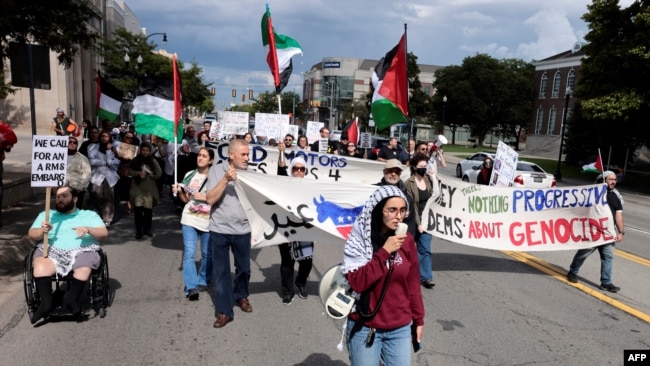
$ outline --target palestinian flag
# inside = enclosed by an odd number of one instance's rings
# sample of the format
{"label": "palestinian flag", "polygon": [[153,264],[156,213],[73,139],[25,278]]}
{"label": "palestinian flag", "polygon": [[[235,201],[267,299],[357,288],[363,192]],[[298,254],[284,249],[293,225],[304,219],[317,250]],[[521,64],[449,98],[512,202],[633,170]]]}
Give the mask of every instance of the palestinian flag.
{"label": "palestinian flag", "polygon": [[119,117],[120,113],[123,96],[123,92],[102,78],[98,72],[97,81],[97,108],[96,113],[100,120],[108,119],[109,121],[113,122]]}
{"label": "palestinian flag", "polygon": [[277,94],[280,94],[288,82],[293,69],[291,58],[295,55],[299,54],[303,54],[301,47],[295,39],[276,33],[272,25],[270,9],[267,4],[266,11],[261,21],[262,39],[263,45],[267,53],[267,62],[272,73]]}
{"label": "palestinian flag", "polygon": [[137,96],[133,102],[133,113],[135,120],[135,128],[137,133],[142,134],[151,134],[173,142],[173,141],[180,142],[183,134],[180,122],[181,109],[180,78],[177,68],[175,55],[172,60],[174,74],[172,79],[165,79],[153,77],[145,77],[141,79]]}
{"label": "palestinian flag", "polygon": [[583,172],[587,172],[602,173],[603,171],[603,165],[602,160],[600,154],[600,150],[598,150],[598,154],[596,157],[596,161],[592,163],[584,165],[583,164],[582,170]]}
{"label": "palestinian flag", "polygon": [[348,141],[353,143],[356,144],[358,143],[359,136],[358,117],[356,117],[346,123],[342,130],[342,134],[346,134],[348,137]]}
{"label": "palestinian flag", "polygon": [[380,60],[373,71],[372,80],[374,91],[371,109],[372,117],[375,122],[376,127],[380,130],[384,129],[394,124],[399,123],[406,122],[408,113],[408,91],[406,49],[406,34],[404,34],[399,43]]}

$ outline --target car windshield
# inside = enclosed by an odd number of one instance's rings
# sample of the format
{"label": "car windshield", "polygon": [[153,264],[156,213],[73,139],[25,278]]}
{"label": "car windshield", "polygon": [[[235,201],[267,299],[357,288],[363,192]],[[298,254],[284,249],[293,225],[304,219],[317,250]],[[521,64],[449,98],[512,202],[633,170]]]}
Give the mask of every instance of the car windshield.
{"label": "car windshield", "polygon": [[527,171],[545,173],[539,166],[535,164],[525,163],[518,163],[517,166],[517,170],[520,171]]}

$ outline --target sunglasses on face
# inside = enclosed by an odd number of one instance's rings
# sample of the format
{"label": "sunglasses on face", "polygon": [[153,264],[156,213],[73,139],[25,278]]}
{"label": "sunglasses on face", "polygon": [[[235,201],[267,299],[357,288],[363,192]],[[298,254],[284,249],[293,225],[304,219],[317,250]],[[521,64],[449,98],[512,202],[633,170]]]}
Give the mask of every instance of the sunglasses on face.
{"label": "sunglasses on face", "polygon": [[70,139],[69,144],[78,144],[78,141],[71,140]]}
{"label": "sunglasses on face", "polygon": [[401,175],[401,170],[397,168],[393,168],[389,169],[386,169],[384,170],[385,174],[392,174]]}
{"label": "sunglasses on face", "polygon": [[293,167],[292,170],[292,172],[305,172],[306,170],[306,168],[304,167]]}
{"label": "sunglasses on face", "polygon": [[351,147],[355,147],[355,145],[353,144],[349,144],[346,146]]}

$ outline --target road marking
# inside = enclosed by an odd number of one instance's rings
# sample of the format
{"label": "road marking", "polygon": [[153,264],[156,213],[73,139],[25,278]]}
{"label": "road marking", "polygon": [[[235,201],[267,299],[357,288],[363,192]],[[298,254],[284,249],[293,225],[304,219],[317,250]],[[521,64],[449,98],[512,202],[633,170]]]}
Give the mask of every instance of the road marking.
{"label": "road marking", "polygon": [[627,313],[647,322],[650,323],[650,314],[645,313],[607,295],[590,287],[584,285],[580,283],[571,283],[566,278],[566,272],[558,267],[541,259],[524,252],[500,251],[504,254],[532,267],[558,280],[566,283],[586,293]]}
{"label": "road marking", "polygon": [[615,250],[615,254],[620,256],[624,258],[635,262],[646,266],[650,267],[650,260],[647,259],[622,250],[617,248]]}

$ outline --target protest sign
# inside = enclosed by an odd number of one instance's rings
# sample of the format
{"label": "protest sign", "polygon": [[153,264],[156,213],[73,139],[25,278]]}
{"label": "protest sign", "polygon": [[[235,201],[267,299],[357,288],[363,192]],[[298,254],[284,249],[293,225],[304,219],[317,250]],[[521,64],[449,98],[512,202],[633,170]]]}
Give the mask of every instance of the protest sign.
{"label": "protest sign", "polygon": [[498,146],[493,164],[493,169],[489,185],[503,187],[509,187],[513,181],[517,170],[518,153],[513,149],[502,141],[499,141]]}
{"label": "protest sign", "polygon": [[323,126],[324,128],[324,123],[320,122],[308,121],[307,124],[307,130],[306,135],[308,139],[309,144],[311,144],[320,139],[320,130]]}
{"label": "protest sign", "polygon": [[59,186],[65,184],[67,176],[67,156],[68,136],[43,136],[33,135],[32,156],[31,187],[48,187]]}
{"label": "protest sign", "polygon": [[283,132],[284,126],[289,126],[289,116],[287,115],[274,114],[262,113],[256,113],[255,118],[255,131],[257,136],[266,136],[268,141],[273,138],[279,141],[283,136]]}
{"label": "protest sign", "polygon": [[371,133],[362,133],[360,134],[360,138],[359,147],[362,148],[372,148],[372,144]]}
{"label": "protest sign", "polygon": [[243,136],[248,132],[249,112],[243,112],[218,111],[217,120],[220,124],[221,129],[219,138],[225,135],[236,135]]}

